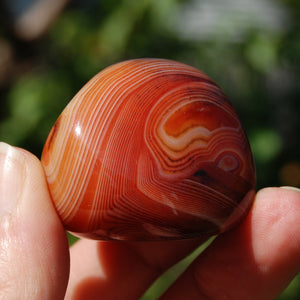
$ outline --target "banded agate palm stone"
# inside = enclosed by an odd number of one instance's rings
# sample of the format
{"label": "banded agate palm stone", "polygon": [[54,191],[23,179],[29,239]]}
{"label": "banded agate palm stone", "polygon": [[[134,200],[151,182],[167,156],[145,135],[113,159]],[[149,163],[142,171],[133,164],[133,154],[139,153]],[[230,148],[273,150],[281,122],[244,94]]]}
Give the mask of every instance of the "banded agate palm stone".
{"label": "banded agate palm stone", "polygon": [[254,198],[255,182],[255,173],[252,155],[247,138],[237,115],[221,90],[210,78],[200,71],[190,66],[178,62],[160,59],[137,59],[119,63],[109,67],[98,74],[85,85],[67,106],[53,127],[43,149],[42,161],[52,199],[66,229],[80,236],[96,239],[111,240],[157,240],[190,238],[212,235],[223,232],[238,223],[247,213]]}

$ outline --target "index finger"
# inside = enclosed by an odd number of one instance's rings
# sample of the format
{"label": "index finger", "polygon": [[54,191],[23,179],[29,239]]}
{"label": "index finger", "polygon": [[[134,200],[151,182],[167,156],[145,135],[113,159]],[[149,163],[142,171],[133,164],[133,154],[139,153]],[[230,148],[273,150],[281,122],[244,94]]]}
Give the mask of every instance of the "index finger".
{"label": "index finger", "polygon": [[71,263],[70,278],[66,296],[66,299],[78,300],[83,299],[98,299],[100,295],[104,299],[124,300],[125,299],[138,299],[158,276],[171,266],[186,256],[204,242],[207,238],[203,237],[198,239],[177,241],[149,242],[135,242],[113,241],[109,242],[103,241],[81,240],[74,245],[71,249]]}
{"label": "index finger", "polygon": [[239,227],[218,237],[193,263],[178,280],[165,294],[162,299],[166,300],[187,299],[249,299],[275,299],[300,270],[300,193],[280,188],[268,188],[258,192],[255,202],[249,215]]}

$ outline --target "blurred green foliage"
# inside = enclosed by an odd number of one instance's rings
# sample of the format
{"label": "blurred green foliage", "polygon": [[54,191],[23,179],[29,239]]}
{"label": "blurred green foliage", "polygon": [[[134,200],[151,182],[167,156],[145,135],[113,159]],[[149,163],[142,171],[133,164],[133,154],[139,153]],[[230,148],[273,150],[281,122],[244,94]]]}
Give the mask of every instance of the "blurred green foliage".
{"label": "blurred green foliage", "polygon": [[[248,134],[256,162],[258,188],[266,186],[295,185],[300,186],[300,144],[299,140],[300,124],[300,69],[300,2],[296,0],[233,1],[145,0],[97,0],[93,1],[73,1],[53,23],[43,37],[34,41],[22,41],[7,28],[0,28],[0,136],[1,140],[26,149],[40,156],[44,142],[50,129],[64,107],[77,91],[94,75],[108,65],[126,59],[142,57],[158,57],[178,60],[194,66],[204,71],[220,85],[235,107]],[[296,278],[289,288],[279,299],[300,299],[300,279]],[[144,300],[150,299],[164,288],[168,280],[164,279],[145,295]],[[185,262],[165,277],[176,274],[188,263]]]}

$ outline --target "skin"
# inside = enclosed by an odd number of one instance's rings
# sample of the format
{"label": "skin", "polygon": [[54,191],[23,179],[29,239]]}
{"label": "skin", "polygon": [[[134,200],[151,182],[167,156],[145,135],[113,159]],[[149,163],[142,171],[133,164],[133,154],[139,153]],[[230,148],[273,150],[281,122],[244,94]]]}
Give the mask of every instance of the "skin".
{"label": "skin", "polygon": [[[53,206],[48,191],[40,161],[31,154],[23,150],[5,146],[0,152],[0,171],[5,167],[5,151],[13,150],[15,156],[21,158],[22,163],[18,164],[12,172],[25,174],[22,184],[14,188],[18,190],[18,200],[8,212],[1,213],[1,209],[7,201],[13,201],[8,197],[4,198],[0,187],[0,299],[70,299],[74,300],[101,299],[138,299],[157,277],[168,268],[186,256],[201,244],[205,239],[164,242],[108,242],[81,240],[69,250],[66,234]],[[165,300],[188,299],[275,299],[285,288],[300,269],[300,191],[286,188],[266,188],[258,192],[252,208],[246,219],[236,228],[216,238],[213,242],[188,268],[161,298]]]}

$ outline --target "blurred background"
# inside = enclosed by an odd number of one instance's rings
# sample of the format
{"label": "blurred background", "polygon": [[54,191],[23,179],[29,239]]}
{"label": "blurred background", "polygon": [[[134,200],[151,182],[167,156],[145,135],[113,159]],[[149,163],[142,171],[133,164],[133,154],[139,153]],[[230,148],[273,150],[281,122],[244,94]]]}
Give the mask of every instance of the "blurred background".
{"label": "blurred background", "polygon": [[[65,106],[82,86],[94,75],[108,65],[126,59],[144,57],[156,57],[174,59],[197,67],[214,79],[227,95],[238,112],[249,138],[254,155],[257,171],[257,187],[290,185],[300,187],[300,30],[300,1],[294,0],[156,0],[1,0],[0,8],[0,140],[27,149],[40,157],[44,142],[53,124]],[[193,255],[170,271],[147,292],[142,299],[154,299],[179,273],[192,260]],[[299,275],[278,299],[300,299],[300,280]]]}

